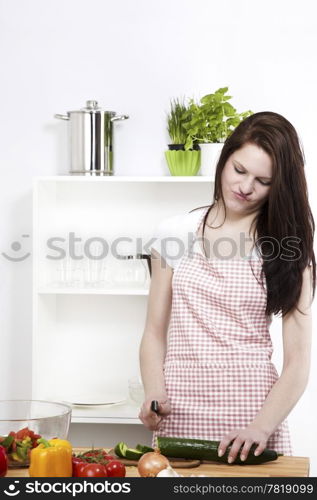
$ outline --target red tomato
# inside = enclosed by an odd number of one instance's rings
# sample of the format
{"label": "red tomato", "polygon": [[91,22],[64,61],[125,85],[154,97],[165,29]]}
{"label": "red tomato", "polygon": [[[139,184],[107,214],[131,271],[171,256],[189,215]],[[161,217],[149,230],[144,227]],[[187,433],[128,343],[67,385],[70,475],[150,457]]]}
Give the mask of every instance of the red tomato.
{"label": "red tomato", "polygon": [[19,430],[16,434],[16,439],[21,440],[22,440],[27,437],[32,437],[31,431],[32,433],[33,431],[28,430],[28,427],[26,427],[24,428]]}
{"label": "red tomato", "polygon": [[4,477],[6,475],[8,467],[8,460],[6,452],[6,450],[4,447],[0,446],[0,477]]}
{"label": "red tomato", "polygon": [[80,458],[76,457],[72,457],[72,477],[78,477],[79,471],[81,467],[87,465],[87,462],[85,462]]}
{"label": "red tomato", "polygon": [[77,464],[76,471],[76,476],[74,477],[81,477],[80,475],[82,471],[88,464],[87,462],[83,462],[79,464]]}
{"label": "red tomato", "polygon": [[104,466],[100,464],[95,463],[91,463],[81,467],[80,465],[77,478],[78,477],[107,477],[107,472]]}
{"label": "red tomato", "polygon": [[126,470],[124,464],[118,460],[112,460],[107,463],[105,467],[108,477],[125,477],[126,473]]}

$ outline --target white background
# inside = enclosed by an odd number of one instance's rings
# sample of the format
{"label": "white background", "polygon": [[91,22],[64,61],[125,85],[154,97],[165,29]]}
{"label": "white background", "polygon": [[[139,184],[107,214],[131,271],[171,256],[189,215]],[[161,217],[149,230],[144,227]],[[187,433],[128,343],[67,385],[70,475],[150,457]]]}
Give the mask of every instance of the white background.
{"label": "white background", "polygon": [[[97,99],[103,108],[130,115],[130,119],[115,125],[115,174],[120,175],[168,175],[163,155],[167,144],[166,119],[170,99],[174,97],[199,97],[227,85],[232,102],[239,112],[249,109],[255,112],[267,110],[281,113],[293,123],[303,143],[306,157],[306,172],[313,215],[317,216],[316,197],[316,103],[317,73],[316,68],[317,26],[314,0],[253,1],[249,0],[66,0],[0,0],[1,101],[0,132],[1,142],[0,251],[17,257],[31,251],[32,233],[32,180],[34,176],[68,174],[66,122],[56,121],[52,115],[83,107],[87,99]],[[0,254],[0,354],[0,398],[29,398],[31,394],[32,262],[30,257],[21,262],[11,262]],[[294,455],[311,457],[311,476],[317,476],[316,400],[317,386],[316,362],[317,348],[313,338],[312,367],[308,388],[289,416]],[[82,436],[94,435],[96,444],[104,445],[105,426],[78,425],[70,430],[77,444],[88,444]],[[281,366],[281,320],[275,320],[272,327],[272,336],[275,346],[274,359],[279,370]],[[113,427],[113,431],[127,440],[136,429]],[[11,249],[11,244],[18,241],[23,245],[19,253]],[[150,432],[138,430],[141,435],[150,439]],[[312,313],[316,316],[316,303]]]}

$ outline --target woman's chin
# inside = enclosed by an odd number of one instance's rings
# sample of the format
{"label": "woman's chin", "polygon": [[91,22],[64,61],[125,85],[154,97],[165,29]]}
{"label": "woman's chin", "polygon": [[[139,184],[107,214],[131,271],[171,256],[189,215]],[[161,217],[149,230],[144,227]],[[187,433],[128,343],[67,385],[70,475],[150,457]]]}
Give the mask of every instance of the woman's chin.
{"label": "woman's chin", "polygon": [[231,199],[229,200],[225,200],[225,202],[226,208],[234,213],[241,214],[239,213],[244,213],[246,208],[245,205],[238,200],[235,200]]}

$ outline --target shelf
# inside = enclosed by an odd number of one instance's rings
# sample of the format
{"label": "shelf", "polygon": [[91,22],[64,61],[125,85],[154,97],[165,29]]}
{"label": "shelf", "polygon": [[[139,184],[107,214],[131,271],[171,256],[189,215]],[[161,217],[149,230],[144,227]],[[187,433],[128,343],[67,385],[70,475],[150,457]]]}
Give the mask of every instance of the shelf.
{"label": "shelf", "polygon": [[97,423],[120,424],[143,424],[138,417],[139,407],[128,400],[122,403],[110,405],[90,406],[72,406],[72,416],[71,423]]}
{"label": "shelf", "polygon": [[62,175],[58,176],[41,176],[33,178],[38,181],[74,182],[120,182],[151,182],[155,183],[159,182],[176,183],[180,182],[195,183],[209,183],[214,182],[214,178],[210,176],[96,176],[98,177],[91,176],[82,176],[78,175],[74,176],[68,175]]}
{"label": "shelf", "polygon": [[91,289],[71,288],[61,288],[47,287],[39,289],[38,294],[43,295],[110,295],[139,296],[148,296],[150,290],[146,289],[101,289],[95,288]]}
{"label": "shelf", "polygon": [[[89,256],[94,240],[102,244],[106,254],[128,250],[132,253],[149,253],[152,240],[161,221],[177,214],[185,214],[198,207],[206,206],[211,202],[213,178],[205,176],[184,177],[162,176],[124,176],[102,177],[61,175],[36,177],[34,181],[33,214],[33,305],[32,398],[37,399],[61,401],[89,401],[90,396],[94,401],[107,396],[106,401],[127,401],[121,404],[96,406],[73,406],[72,423],[142,424],[138,417],[139,408],[131,401],[126,400],[128,380],[139,374],[139,349],[146,320],[150,281],[144,287],[124,288],[112,285],[106,280],[105,267],[96,265],[90,269],[83,265],[88,274],[79,273],[71,274],[81,266],[60,266],[60,257],[70,254],[70,248],[77,255]],[[94,365],[94,370],[85,369],[92,361]],[[84,372],[86,376],[73,375]],[[92,286],[99,283],[100,288]]]}

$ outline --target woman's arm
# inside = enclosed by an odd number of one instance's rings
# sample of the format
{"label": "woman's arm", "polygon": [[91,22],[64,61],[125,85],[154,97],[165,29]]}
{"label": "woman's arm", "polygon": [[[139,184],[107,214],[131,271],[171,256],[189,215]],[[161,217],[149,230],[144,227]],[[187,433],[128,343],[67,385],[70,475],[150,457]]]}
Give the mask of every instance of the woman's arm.
{"label": "woman's arm", "polygon": [[303,284],[298,308],[305,313],[305,316],[296,310],[290,313],[283,318],[282,328],[283,336],[283,367],[280,377],[277,381],[268,395],[263,406],[254,420],[254,425],[261,428],[270,435],[288,415],[298,401],[306,388],[309,376],[310,366],[312,323],[310,304],[311,302],[310,270],[308,267],[303,274]]}
{"label": "woman's arm", "polygon": [[[156,429],[163,417],[169,413],[170,409],[166,394],[163,367],[166,352],[167,334],[170,317],[172,298],[172,269],[165,261],[158,252],[152,250],[151,264],[152,268],[151,284],[150,289],[145,327],[140,347],[140,365],[143,384],[145,392],[145,399],[140,412],[139,417],[146,426],[152,430]],[[150,410],[150,405],[152,400],[157,400],[160,404],[160,417]]]}
{"label": "woman's arm", "polygon": [[234,439],[229,458],[234,461],[242,445],[244,445],[240,455],[246,457],[253,443],[258,443],[255,455],[263,452],[269,437],[285,419],[297,403],[306,388],[309,376],[310,366],[312,326],[311,309],[312,294],[311,275],[311,268],[307,267],[303,274],[303,282],[298,307],[305,315],[296,310],[289,313],[283,318],[283,366],[281,374],[269,393],[262,407],[248,427],[244,429],[237,429],[224,437],[219,446],[218,451],[225,450],[229,443]]}

